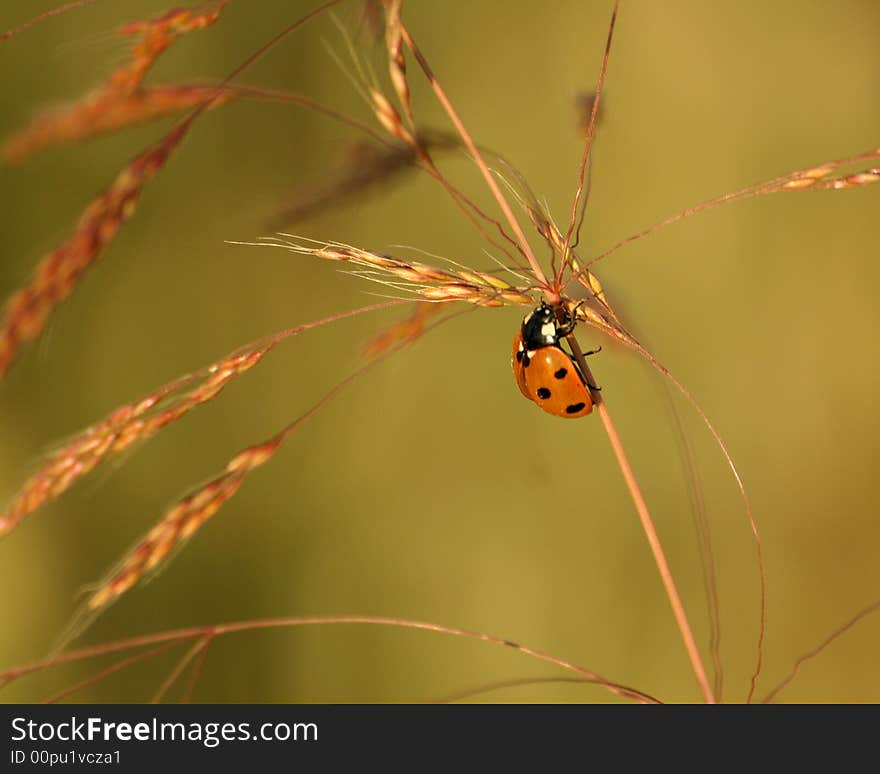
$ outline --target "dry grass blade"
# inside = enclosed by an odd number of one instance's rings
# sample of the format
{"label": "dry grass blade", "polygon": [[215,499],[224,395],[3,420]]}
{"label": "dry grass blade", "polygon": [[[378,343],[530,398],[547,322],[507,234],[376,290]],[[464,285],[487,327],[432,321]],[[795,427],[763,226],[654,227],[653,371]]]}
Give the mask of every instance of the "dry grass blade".
{"label": "dry grass blade", "polygon": [[[308,330],[360,314],[393,306],[396,302],[384,302],[354,309],[294,327],[244,346],[202,370],[179,378],[114,411],[104,419],[76,436],[55,453],[23,486],[0,516],[0,537],[7,535],[28,515],[59,496],[76,482],[108,459],[151,437],[195,408],[217,397],[229,382],[258,364],[267,353],[284,340]],[[187,393],[180,392],[189,386]]]}
{"label": "dry grass blade", "polygon": [[4,42],[23,31],[45,20],[72,10],[85,7],[94,3],[97,0],[75,0],[57,8],[45,12],[39,15],[25,23],[13,29],[0,33],[0,43]]}
{"label": "dry grass blade", "polygon": [[262,619],[175,630],[140,636],[63,653],[7,670],[0,675],[0,688],[24,676],[40,672],[55,666],[153,645],[209,640],[224,635],[245,632],[301,626],[362,625],[379,626],[426,631],[473,640],[512,649],[524,655],[575,673],[595,682],[617,695],[637,701],[660,701],[637,689],[631,689],[620,683],[609,680],[594,671],[511,640],[486,633],[432,623],[391,617],[350,615]]}

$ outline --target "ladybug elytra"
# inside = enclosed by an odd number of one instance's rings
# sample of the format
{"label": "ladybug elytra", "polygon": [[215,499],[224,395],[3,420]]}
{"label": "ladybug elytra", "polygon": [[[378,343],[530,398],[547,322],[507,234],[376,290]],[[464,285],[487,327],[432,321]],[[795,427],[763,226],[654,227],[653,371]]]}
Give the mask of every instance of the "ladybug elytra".
{"label": "ladybug elytra", "polygon": [[520,330],[514,339],[513,346],[512,366],[517,385],[524,396],[552,415],[567,418],[577,418],[591,413],[593,404],[589,386],[576,362],[560,345],[561,339],[570,334],[574,328],[574,321],[560,323],[553,308],[545,300],[524,319]]}

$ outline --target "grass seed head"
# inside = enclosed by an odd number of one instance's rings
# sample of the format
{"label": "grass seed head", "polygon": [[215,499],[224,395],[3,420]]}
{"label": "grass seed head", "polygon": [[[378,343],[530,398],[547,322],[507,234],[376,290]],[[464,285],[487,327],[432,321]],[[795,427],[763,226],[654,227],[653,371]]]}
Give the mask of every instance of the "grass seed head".
{"label": "grass seed head", "polygon": [[[102,421],[84,431],[58,451],[26,482],[0,517],[0,538],[12,531],[21,520],[49,501],[56,498],[107,458],[121,453],[137,442],[147,439],[168,425],[181,418],[194,408],[215,398],[229,381],[256,365],[269,350],[269,344],[255,349],[236,354],[219,361],[198,375],[189,376],[167,385],[137,401],[117,409]],[[157,408],[175,394],[179,395],[171,404],[163,408]],[[179,390],[195,381],[196,385],[184,394],[179,394]]]}

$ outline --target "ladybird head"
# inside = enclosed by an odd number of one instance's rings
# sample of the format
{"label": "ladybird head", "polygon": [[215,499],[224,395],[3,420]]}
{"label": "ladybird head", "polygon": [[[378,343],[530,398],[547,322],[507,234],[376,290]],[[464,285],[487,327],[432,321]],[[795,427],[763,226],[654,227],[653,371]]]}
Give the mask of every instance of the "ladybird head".
{"label": "ladybird head", "polygon": [[546,346],[555,346],[559,343],[560,333],[555,311],[546,301],[542,301],[540,305],[524,318],[522,325],[521,332],[526,350],[532,350]]}

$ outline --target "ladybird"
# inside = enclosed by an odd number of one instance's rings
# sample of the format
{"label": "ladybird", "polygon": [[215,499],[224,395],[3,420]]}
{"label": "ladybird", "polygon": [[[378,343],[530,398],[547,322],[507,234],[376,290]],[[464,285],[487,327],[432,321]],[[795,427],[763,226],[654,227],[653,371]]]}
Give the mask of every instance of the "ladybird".
{"label": "ladybird", "polygon": [[514,339],[513,346],[512,367],[517,385],[524,396],[549,413],[564,418],[577,418],[591,413],[593,404],[589,385],[574,360],[560,345],[560,341],[574,329],[574,322],[559,324],[553,307],[542,301],[541,305],[524,318],[521,328]]}

